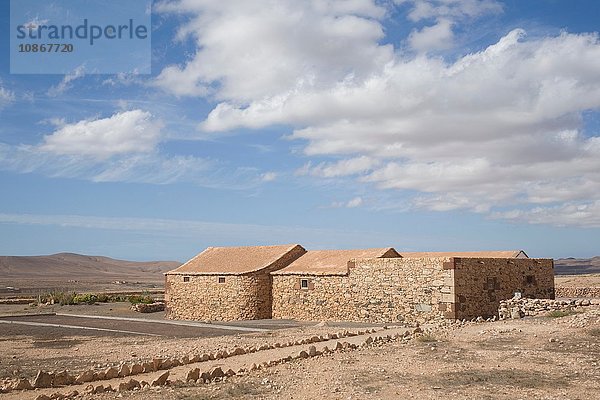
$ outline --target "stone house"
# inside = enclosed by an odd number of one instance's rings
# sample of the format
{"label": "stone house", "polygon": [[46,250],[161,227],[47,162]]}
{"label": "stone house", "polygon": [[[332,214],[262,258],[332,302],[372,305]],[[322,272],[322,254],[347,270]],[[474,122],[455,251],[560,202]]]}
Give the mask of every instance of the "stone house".
{"label": "stone house", "polygon": [[516,291],[527,297],[554,298],[553,261],[548,259],[529,259],[523,251],[495,252],[437,253],[401,253],[401,257],[379,258],[370,256],[364,258],[339,256],[333,257],[337,252],[309,252],[288,266],[273,273],[273,318],[319,321],[323,320],[389,322],[423,322],[447,318],[454,319],[469,319],[480,316],[487,317],[496,315],[500,300],[511,298]]}
{"label": "stone house", "polygon": [[469,319],[480,316],[489,317],[496,315],[500,300],[511,298],[517,291],[525,297],[554,298],[554,282],[553,259],[530,259],[523,251],[489,252],[399,253],[392,248],[357,250],[307,251],[299,245],[232,247],[210,247],[180,267],[165,274],[166,318],[198,320],[238,320],[274,318],[313,321],[325,320],[371,322],[423,322],[445,319]]}
{"label": "stone house", "polygon": [[272,317],[272,286],[270,273],[287,266],[307,251],[301,245],[294,245],[238,247],[210,247],[176,269],[165,273],[165,286],[166,318],[173,319],[226,321],[233,320],[267,319]]}

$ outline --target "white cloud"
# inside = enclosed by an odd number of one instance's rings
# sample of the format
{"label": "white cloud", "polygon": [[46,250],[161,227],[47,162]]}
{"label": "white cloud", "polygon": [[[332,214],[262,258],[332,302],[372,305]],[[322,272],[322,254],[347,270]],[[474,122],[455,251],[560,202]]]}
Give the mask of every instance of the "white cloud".
{"label": "white cloud", "polygon": [[441,19],[434,25],[425,27],[420,30],[413,30],[409,36],[408,41],[411,47],[416,50],[422,52],[433,50],[442,50],[451,48],[453,44],[454,36],[452,29],[452,22],[445,19]]}
{"label": "white cloud", "polygon": [[333,9],[342,2],[281,2],[273,11],[260,2],[217,2],[188,0],[169,3],[162,11],[191,13],[191,22],[182,26],[181,37],[192,36],[199,46],[195,55],[177,74],[178,83],[187,88],[211,88],[211,96],[221,101],[201,124],[204,131],[218,132],[241,128],[258,129],[273,125],[288,125],[295,128],[290,138],[303,142],[306,156],[331,157],[333,161],[307,164],[296,173],[325,178],[355,177],[359,183],[410,194],[412,207],[434,210],[466,209],[484,213],[540,206],[557,213],[567,204],[592,204],[600,199],[600,132],[583,132],[583,112],[600,112],[600,45],[597,34],[572,34],[528,39],[523,30],[515,29],[487,48],[449,60],[428,55],[426,50],[448,46],[452,38],[451,24],[503,11],[498,2],[445,0],[410,2],[410,18],[415,21],[437,21],[437,25],[412,32],[412,44],[422,52],[413,56],[379,44],[383,36],[382,13],[374,2],[359,2],[364,8]]}
{"label": "white cloud", "polygon": [[600,228],[600,200],[584,203],[568,203],[552,207],[537,207],[526,210],[514,210],[506,212],[496,212],[491,215],[494,218],[499,218],[506,219],[517,222],[526,222],[536,224],[550,224],[558,226],[578,226],[592,228]]}
{"label": "white cloud", "polygon": [[243,102],[310,87],[327,87],[341,76],[356,77],[368,76],[372,72],[373,64],[382,64],[389,60],[392,53],[392,46],[381,46],[377,43],[384,35],[382,27],[374,18],[381,18],[386,11],[373,0],[312,0],[300,2],[293,0],[282,0],[275,3],[268,0],[247,1],[243,0],[211,1],[182,0],[159,4],[155,10],[162,12],[191,14],[191,21],[181,26],[179,38],[191,37],[196,41],[198,49],[195,55],[183,65],[171,65],[164,69],[153,84],[178,96],[206,95],[217,81],[219,86],[212,91],[218,99],[230,99]]}
{"label": "white cloud", "polygon": [[2,82],[0,82],[0,109],[15,101],[15,96],[13,92],[7,89],[2,86],[1,85]]}
{"label": "white cloud", "polygon": [[43,151],[63,155],[79,155],[90,156],[101,159],[105,159],[117,154],[138,153],[145,153],[152,152],[161,137],[162,122],[154,119],[150,113],[139,109],[117,113],[108,118],[85,120],[72,124],[63,125],[53,133],[44,137],[44,141],[39,149]]}
{"label": "white cloud", "polygon": [[46,94],[51,97],[55,97],[63,93],[68,90],[72,87],[72,82],[85,76],[85,68],[83,65],[78,67],[70,73],[65,75],[61,82],[58,85],[50,87],[50,88]]}
{"label": "white cloud", "polygon": [[263,182],[271,182],[276,180],[277,178],[277,173],[273,172],[267,172],[263,174],[262,174],[261,178]]}
{"label": "white cloud", "polygon": [[70,228],[96,229],[135,232],[145,235],[158,235],[162,237],[185,238],[193,239],[195,246],[203,242],[207,245],[234,245],[246,244],[251,245],[281,243],[300,243],[304,246],[315,249],[338,247],[341,242],[350,248],[369,246],[374,247],[383,242],[389,241],[389,234],[383,232],[358,230],[344,230],[309,228],[300,226],[276,225],[241,224],[220,222],[210,222],[194,220],[155,219],[147,218],[129,218],[71,215],[52,215],[14,214],[0,213],[0,224],[12,224],[54,226]]}
{"label": "white cloud", "polygon": [[354,208],[359,206],[363,204],[363,199],[360,197],[355,197],[347,202],[346,207],[350,208]]}
{"label": "white cloud", "polygon": [[50,118],[40,123],[53,125],[58,128],[51,134],[44,136],[43,142],[38,145],[23,145],[13,146],[0,143],[0,169],[24,173],[36,173],[51,177],[83,179],[95,182],[131,182],[155,184],[168,184],[178,182],[192,183],[200,186],[224,189],[247,189],[275,179],[277,175],[273,172],[262,173],[254,168],[232,168],[221,165],[218,161],[191,156],[174,156],[161,153],[158,145],[167,135],[162,133],[163,123],[152,116],[149,112],[138,109],[116,113],[108,118],[83,120],[75,123],[67,123],[62,118]]}
{"label": "white cloud", "polygon": [[297,175],[309,175],[327,178],[332,178],[360,174],[372,170],[372,168],[378,164],[377,160],[366,156],[356,157],[356,158],[341,160],[334,163],[321,163],[318,165],[313,167],[310,161],[297,171]]}
{"label": "white cloud", "polygon": [[331,205],[332,208],[355,208],[360,206],[364,203],[362,197],[356,197],[344,202],[333,202]]}
{"label": "white cloud", "polygon": [[503,7],[501,3],[495,0],[393,0],[398,4],[410,4],[412,8],[408,15],[411,20],[415,22],[426,19],[447,18],[457,19],[470,18],[476,18],[488,14],[497,14],[503,12]]}

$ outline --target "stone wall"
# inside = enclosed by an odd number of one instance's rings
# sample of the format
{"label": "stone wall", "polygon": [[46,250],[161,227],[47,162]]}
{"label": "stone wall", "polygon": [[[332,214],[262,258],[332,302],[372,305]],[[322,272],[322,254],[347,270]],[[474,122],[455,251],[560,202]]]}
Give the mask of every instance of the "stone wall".
{"label": "stone wall", "polygon": [[484,258],[454,258],[443,266],[448,270],[453,271],[454,289],[452,293],[444,299],[446,303],[441,307],[446,309],[446,318],[469,319],[481,316],[486,317],[497,315],[500,301],[512,298],[515,292],[520,292],[523,297],[554,299],[554,282],[553,261],[549,259],[512,259],[500,258],[496,259]]}
{"label": "stone wall", "polygon": [[[272,302],[271,290],[272,286],[270,273],[285,267],[306,252],[302,247],[298,246],[267,268],[256,272],[238,275],[209,275],[177,273],[166,273],[165,278],[165,300],[166,304],[165,313],[166,318],[171,319],[214,321],[265,319],[271,318]],[[222,284],[219,279],[224,280]]]}
{"label": "stone wall", "polygon": [[[165,317],[171,319],[218,321],[269,318],[270,314],[270,284],[268,275],[255,273],[247,275],[233,275],[221,276],[225,279],[225,283],[219,283],[219,275],[167,275],[165,289],[166,310]],[[184,278],[190,279],[184,283]]]}
{"label": "stone wall", "polygon": [[[442,269],[443,262],[448,258],[423,258],[419,259],[401,258],[379,259],[357,260],[346,275],[323,276],[311,275],[273,275],[273,318],[319,321],[324,320],[375,322],[423,322],[444,318],[439,306],[444,291],[450,292],[450,271]],[[300,288],[300,279],[308,279],[309,287],[305,289]]]}
{"label": "stone wall", "polygon": [[578,298],[582,297],[593,298],[600,298],[600,287],[565,287],[557,286],[555,294],[557,298]]}

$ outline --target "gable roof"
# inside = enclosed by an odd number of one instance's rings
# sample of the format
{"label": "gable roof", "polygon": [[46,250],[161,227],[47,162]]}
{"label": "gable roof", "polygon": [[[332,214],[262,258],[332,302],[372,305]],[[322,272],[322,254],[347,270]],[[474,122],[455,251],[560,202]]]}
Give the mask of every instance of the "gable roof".
{"label": "gable roof", "polygon": [[461,252],[402,252],[401,255],[404,258],[425,258],[448,257],[477,258],[529,258],[523,250],[510,250],[508,251],[483,251]]}
{"label": "gable roof", "polygon": [[227,275],[236,275],[254,272],[267,268],[280,259],[289,253],[295,250],[305,251],[300,245],[294,244],[286,245],[264,246],[232,247],[209,247],[205,250],[178,268],[167,273],[168,274]]}
{"label": "gable roof", "polygon": [[322,250],[308,251],[288,266],[271,274],[275,275],[344,275],[348,273],[348,263],[354,259],[373,258],[397,258],[401,256],[394,249],[390,247],[386,248],[367,249],[351,250]]}

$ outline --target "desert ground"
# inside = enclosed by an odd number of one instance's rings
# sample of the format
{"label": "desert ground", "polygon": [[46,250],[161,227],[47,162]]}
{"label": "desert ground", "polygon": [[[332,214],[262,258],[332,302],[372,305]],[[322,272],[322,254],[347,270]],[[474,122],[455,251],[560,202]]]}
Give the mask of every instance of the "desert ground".
{"label": "desert ground", "polygon": [[[98,371],[166,360],[192,359],[195,355],[254,348],[257,352],[169,368],[170,374],[166,385],[117,392],[88,394],[97,384],[110,383],[115,390],[121,378],[59,388],[0,392],[0,400],[34,399],[77,390],[82,399],[285,399],[435,399],[448,397],[459,399],[600,399],[600,305],[597,298],[592,306],[582,307],[562,315],[529,317],[508,321],[452,323],[420,326],[424,333],[414,333],[415,327],[388,327],[350,323],[299,322],[283,320],[241,321],[225,323],[175,322],[165,320],[163,312],[142,314],[131,311],[129,303],[106,303],[91,305],[58,305],[0,304],[0,388],[21,378],[33,382],[38,371],[55,372],[66,371],[74,377],[90,370]],[[65,277],[27,279],[24,275],[3,278],[0,287],[19,287],[20,293],[4,293],[1,297],[31,295],[48,289],[99,292],[162,289],[162,269],[154,265],[139,280],[141,265],[133,264],[127,274],[116,274],[110,265],[114,260],[82,259],[78,256],[66,255],[75,269],[80,262],[93,263],[95,272],[89,276],[67,281]],[[308,349],[307,339],[342,332],[356,332],[359,336],[343,338],[357,345],[305,358],[298,357],[299,352]],[[576,260],[576,267],[587,275],[556,275],[556,285],[567,287],[600,287],[600,274],[589,274],[593,263]],[[209,383],[187,382],[186,373],[195,365],[205,369],[218,367],[238,371],[235,376],[220,378]],[[152,371],[129,377],[149,384],[162,371]],[[318,345],[333,349],[340,340],[325,340]],[[379,341],[395,331],[396,339]],[[367,336],[376,341],[367,345]],[[561,270],[568,271],[571,260]],[[408,329],[411,335],[400,335]]]}
{"label": "desert ground", "polygon": [[[434,399],[445,397],[487,399],[600,399],[600,305],[596,304],[559,317],[544,316],[505,321],[423,326],[428,335],[415,335],[406,340],[376,342],[356,349],[345,349],[304,359],[296,359],[266,368],[249,371],[211,383],[188,383],[178,378],[174,368],[168,385],[121,392],[85,394],[81,385],[79,398],[108,399],[293,399],[392,399],[401,398]],[[292,321],[247,321],[227,324],[165,325],[162,313],[142,314],[131,312],[127,303],[110,303],[100,305],[46,306],[33,308],[25,305],[0,305],[0,320],[47,323],[69,327],[0,324],[0,382],[17,377],[33,379],[38,371],[68,371],[75,375],[89,369],[101,370],[126,363],[142,363],[157,359],[178,359],[195,354],[216,352],[220,350],[289,342],[340,331],[366,329],[363,324],[299,323]],[[34,399],[43,394],[70,391],[65,389],[41,389],[0,393],[0,399]],[[210,362],[224,368],[255,359],[258,364],[266,359],[262,351]],[[299,347],[272,349],[269,357],[285,357]],[[387,332],[380,326],[373,326],[380,332]],[[121,319],[89,318],[106,317]]]}

